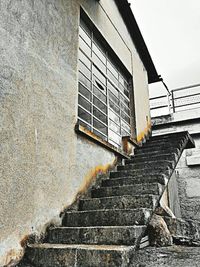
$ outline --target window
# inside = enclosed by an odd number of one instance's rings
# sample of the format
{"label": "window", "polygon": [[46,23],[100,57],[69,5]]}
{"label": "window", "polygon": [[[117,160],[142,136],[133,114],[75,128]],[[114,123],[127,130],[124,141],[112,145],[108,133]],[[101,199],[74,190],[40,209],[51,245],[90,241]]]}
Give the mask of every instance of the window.
{"label": "window", "polygon": [[79,85],[78,108],[78,123],[91,131],[101,138],[107,141],[120,149],[122,145],[122,136],[130,135],[130,92],[129,80],[119,67],[120,64],[115,62],[111,57],[106,46],[102,46],[102,40],[97,38],[94,32],[81,19],[80,23],[79,38]]}

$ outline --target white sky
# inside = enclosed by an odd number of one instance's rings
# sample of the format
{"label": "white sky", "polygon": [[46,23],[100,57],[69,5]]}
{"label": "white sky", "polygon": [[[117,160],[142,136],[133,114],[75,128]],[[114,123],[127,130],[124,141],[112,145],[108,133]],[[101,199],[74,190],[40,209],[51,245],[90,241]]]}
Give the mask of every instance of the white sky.
{"label": "white sky", "polygon": [[[171,89],[189,85],[200,83],[200,0],[129,0],[134,14],[138,23],[159,75],[160,73],[170,90]],[[163,88],[161,82],[150,87],[150,91],[151,95],[157,95],[160,90],[159,88]]]}

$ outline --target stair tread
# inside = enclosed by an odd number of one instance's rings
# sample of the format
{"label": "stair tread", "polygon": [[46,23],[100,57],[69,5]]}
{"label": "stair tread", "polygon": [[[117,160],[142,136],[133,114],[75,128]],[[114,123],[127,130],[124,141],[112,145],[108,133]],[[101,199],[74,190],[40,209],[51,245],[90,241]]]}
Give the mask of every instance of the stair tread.
{"label": "stair tread", "polygon": [[[143,197],[141,198],[150,197],[155,197],[158,195],[154,194],[156,195],[152,194],[145,194],[141,195],[137,194],[139,195],[131,195],[115,196],[101,197],[97,198],[93,197],[94,198],[89,198],[81,199],[81,201],[90,201],[94,200],[109,199],[107,200],[111,199],[128,198],[139,198]],[[130,187],[129,185],[128,187]],[[106,188],[108,188],[107,186]],[[109,188],[111,188],[110,186]]]}
{"label": "stair tread", "polygon": [[51,249],[75,249],[92,250],[108,250],[113,251],[111,250],[120,251],[124,251],[129,250],[135,248],[135,246],[116,245],[102,245],[84,244],[55,244],[47,243],[44,243],[40,244],[30,244],[29,243],[28,248]]}
{"label": "stair tread", "polygon": [[[96,188],[92,190],[110,190],[119,188],[122,189],[127,188],[134,187],[134,188],[138,186],[139,188],[139,186],[143,186],[144,187],[146,185],[148,189],[149,185],[155,185],[159,184],[155,182],[150,184],[148,183],[144,183],[132,185],[128,185],[116,186],[112,186],[108,187],[102,186],[100,188]],[[148,195],[153,195],[151,194],[145,194]]]}
{"label": "stair tread", "polygon": [[137,229],[146,228],[146,226],[144,225],[140,225],[120,226],[121,225],[117,226],[113,225],[114,226],[110,225],[112,226],[80,226],[82,227],[74,226],[61,226],[55,227],[49,230],[52,231],[50,230],[61,229],[111,229],[109,228],[118,229],[127,229],[125,228],[129,229],[131,228],[132,229]]}
{"label": "stair tread", "polygon": [[102,209],[93,210],[77,211],[68,211],[64,214],[77,214],[92,213],[100,212],[101,213],[106,213],[106,212],[110,213],[114,212],[113,213],[121,211],[122,212],[126,212],[130,211],[131,212],[136,211],[134,212],[141,211],[152,210],[148,208],[144,208],[138,207],[140,208],[129,209],[131,208],[127,209],[106,209],[102,210]]}

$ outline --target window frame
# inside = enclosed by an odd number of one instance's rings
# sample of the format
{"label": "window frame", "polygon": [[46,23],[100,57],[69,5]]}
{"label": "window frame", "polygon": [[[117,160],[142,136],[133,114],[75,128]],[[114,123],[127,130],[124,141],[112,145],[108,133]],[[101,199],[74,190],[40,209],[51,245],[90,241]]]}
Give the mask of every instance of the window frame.
{"label": "window frame", "polygon": [[[94,26],[91,21],[89,26],[86,22],[81,15],[79,27],[79,40],[81,39],[84,44],[87,45],[86,41],[81,37],[81,31],[86,37],[88,41],[90,38],[90,50],[89,55],[83,50],[79,42],[79,54],[78,61],[85,65],[87,69],[87,67],[83,61],[81,60],[80,53],[82,53],[90,63],[90,81],[90,89],[79,80],[78,83],[91,93],[92,99],[90,100],[88,99],[78,91],[78,94],[91,104],[91,112],[84,110],[91,115],[91,124],[84,120],[78,116],[78,121],[81,125],[81,122],[87,124],[90,131],[95,134],[95,132],[99,133],[104,140],[120,149],[122,147],[122,137],[127,136],[132,136],[133,130],[132,110],[133,106],[132,99],[133,101],[133,96],[132,92],[133,88],[133,80],[131,75],[126,69],[126,73],[124,72],[125,68],[123,64],[117,57],[111,49],[108,44],[104,45],[103,42],[106,42],[102,35],[99,39],[98,36],[101,33],[95,34],[99,31],[96,28],[94,31]],[[100,87],[94,84],[94,75],[96,78],[96,83],[99,82],[103,88],[103,84],[94,74],[93,67],[105,78],[105,84],[106,94],[100,91]],[[109,94],[113,94],[115,96],[109,88],[108,83],[118,92],[119,96],[118,100],[119,104],[114,103],[113,99],[111,99]],[[104,122],[94,115],[94,108],[107,117],[107,123],[102,123]],[[95,97],[104,105],[106,106],[107,112],[103,112],[98,106],[94,104],[94,99]],[[98,121],[105,126],[107,134],[98,129],[94,125],[94,120]],[[100,92],[106,96],[106,102],[103,102],[94,92],[94,86]],[[100,63],[101,61],[101,66],[105,65],[105,71],[102,71],[94,59],[93,54]],[[110,133],[112,131],[117,136],[121,139],[121,142],[116,142]],[[119,124],[111,118],[111,112],[119,118],[120,122]],[[119,127],[119,133],[113,130],[110,125],[110,121],[117,127]],[[110,72],[116,79],[116,72],[117,74],[117,86],[114,82],[109,76]],[[95,51],[99,51],[103,55],[105,59],[104,63],[100,57]],[[110,105],[111,102],[115,107],[119,108],[119,115]],[[84,23],[92,35],[89,35],[87,31],[84,27]],[[128,123],[122,116],[123,113],[129,121]],[[106,47],[105,54],[101,46],[102,46]],[[125,102],[120,99],[125,99],[129,105],[127,106]],[[122,110],[123,105],[129,112]],[[129,128],[128,132],[126,128],[124,128],[123,124]],[[78,71],[84,76],[85,76],[80,69]],[[128,91],[129,98],[124,92]],[[78,102],[78,107],[83,108],[79,103]],[[120,89],[120,84],[123,90],[123,93]],[[115,55],[113,59],[111,61],[112,55]],[[95,46],[95,50],[93,50],[93,46]],[[124,85],[120,82],[123,81]],[[116,63],[114,65],[112,61]],[[126,134],[121,134],[124,132]],[[108,52],[112,51],[112,53]]]}

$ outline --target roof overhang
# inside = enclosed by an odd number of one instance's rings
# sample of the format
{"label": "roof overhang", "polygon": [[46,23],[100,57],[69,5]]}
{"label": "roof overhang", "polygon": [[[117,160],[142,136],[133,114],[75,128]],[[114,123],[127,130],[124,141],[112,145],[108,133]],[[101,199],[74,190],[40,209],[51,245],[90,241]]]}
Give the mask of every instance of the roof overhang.
{"label": "roof overhang", "polygon": [[115,0],[117,6],[128,29],[134,43],[142,61],[147,71],[148,75],[148,82],[151,83],[162,81],[162,79],[160,75],[159,76],[153,62],[140,30],[129,4],[127,0]]}

